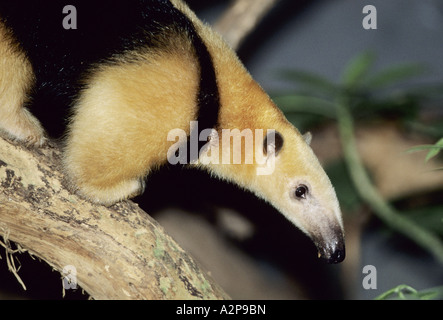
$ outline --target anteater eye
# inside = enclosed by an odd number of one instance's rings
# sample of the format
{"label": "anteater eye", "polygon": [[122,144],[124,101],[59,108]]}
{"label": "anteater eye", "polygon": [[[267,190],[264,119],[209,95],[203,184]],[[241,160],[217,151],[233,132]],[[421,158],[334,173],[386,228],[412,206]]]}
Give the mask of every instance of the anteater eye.
{"label": "anteater eye", "polygon": [[308,192],[308,187],[305,185],[302,184],[298,186],[295,191],[295,195],[298,199],[299,198],[305,199]]}

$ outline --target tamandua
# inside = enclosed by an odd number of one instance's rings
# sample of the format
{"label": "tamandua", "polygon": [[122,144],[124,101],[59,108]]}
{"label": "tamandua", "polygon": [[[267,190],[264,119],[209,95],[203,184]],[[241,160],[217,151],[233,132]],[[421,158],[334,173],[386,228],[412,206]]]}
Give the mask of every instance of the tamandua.
{"label": "tamandua", "polygon": [[[0,128],[3,135],[31,146],[43,146],[48,135],[35,115],[50,115],[51,125],[62,128],[67,118],[67,127],[63,135],[63,166],[71,189],[92,202],[107,205],[141,194],[144,188],[144,179],[148,173],[166,162],[176,141],[167,138],[171,131],[179,128],[188,137],[196,133],[191,123],[198,124],[198,135],[204,129],[211,129],[199,151],[189,164],[205,169],[215,176],[235,183],[269,202],[314,241],[321,257],[332,263],[341,262],[345,256],[344,233],[340,208],[334,189],[309,145],[310,135],[303,136],[292,126],[259,85],[255,82],[234,53],[220,36],[199,20],[182,0],[86,0],[55,1],[15,0],[0,2]],[[236,152],[244,159],[252,155],[252,163],[217,163],[213,161],[200,161],[205,156],[218,153],[230,160]],[[255,143],[251,146],[235,146],[233,140],[241,136],[245,129],[251,130]],[[258,174],[259,167],[272,162],[274,166],[271,174]],[[233,129],[227,144],[219,144],[226,129]],[[74,13],[75,25],[66,23],[67,13]],[[70,107],[69,117],[63,118],[65,107]],[[61,114],[63,119],[55,121],[51,118]]]}

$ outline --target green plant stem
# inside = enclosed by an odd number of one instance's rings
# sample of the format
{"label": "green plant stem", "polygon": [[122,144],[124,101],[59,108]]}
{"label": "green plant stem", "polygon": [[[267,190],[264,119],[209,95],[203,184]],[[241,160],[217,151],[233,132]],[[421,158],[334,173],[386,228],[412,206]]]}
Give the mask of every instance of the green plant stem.
{"label": "green plant stem", "polygon": [[337,100],[337,111],[339,131],[343,148],[344,156],[351,178],[360,196],[372,209],[376,215],[390,227],[411,239],[432,254],[439,262],[443,264],[443,242],[434,234],[421,227],[406,217],[400,214],[388,203],[383,199],[372,183],[365,169],[358,152],[354,135],[354,130],[353,119],[349,109],[349,104],[346,97],[340,96]]}

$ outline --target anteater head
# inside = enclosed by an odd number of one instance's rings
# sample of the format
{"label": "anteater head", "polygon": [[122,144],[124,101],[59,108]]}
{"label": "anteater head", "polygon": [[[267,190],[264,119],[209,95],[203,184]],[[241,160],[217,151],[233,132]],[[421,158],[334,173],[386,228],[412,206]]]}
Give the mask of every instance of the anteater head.
{"label": "anteater head", "polygon": [[[261,130],[238,130],[224,131],[223,135],[230,134],[229,140],[225,136],[210,140],[212,144],[219,143],[220,161],[225,160],[216,164],[209,164],[210,170],[221,178],[227,179],[253,192],[270,203],[276,208],[289,220],[312,239],[318,250],[318,256],[330,263],[340,263],[345,257],[345,248],[343,224],[339,204],[333,186],[309,145],[310,139],[310,134],[302,136],[294,127],[286,122],[282,122],[278,129],[264,130],[265,134],[260,134]],[[235,162],[236,152],[241,152],[241,163]],[[255,139],[254,144],[249,143],[251,135]],[[249,156],[252,151],[255,155]]]}
{"label": "anteater head", "polygon": [[[242,83],[233,79],[226,86],[219,76],[219,82],[221,106],[217,133],[218,139],[212,139],[211,143],[218,142],[221,162],[217,165],[209,165],[211,171],[220,177],[227,179],[253,192],[270,203],[295,225],[310,237],[318,248],[319,256],[331,263],[338,263],[344,260],[345,254],[344,232],[341,212],[335,191],[329,179],[310,146],[311,134],[302,135],[286,118],[259,86],[252,79],[245,76]],[[241,164],[234,164],[236,154],[241,153]],[[235,144],[236,140],[243,139],[241,144]],[[230,140],[225,137],[226,132],[231,135]],[[230,159],[227,163],[221,160]],[[230,131],[225,128],[237,129]],[[252,134],[253,139],[248,138]]]}
{"label": "anteater head", "polygon": [[270,145],[268,141],[273,139],[265,139],[264,148],[268,150],[266,157],[274,157],[275,164],[274,172],[268,176],[258,177],[259,182],[257,186],[261,191],[262,196],[269,198],[271,203],[285,216],[312,239],[317,248],[319,257],[330,263],[338,263],[344,260],[345,254],[344,229],[339,204],[333,186],[309,145],[311,138],[311,134],[300,135],[295,129],[283,130],[283,132],[275,131],[275,143]]}

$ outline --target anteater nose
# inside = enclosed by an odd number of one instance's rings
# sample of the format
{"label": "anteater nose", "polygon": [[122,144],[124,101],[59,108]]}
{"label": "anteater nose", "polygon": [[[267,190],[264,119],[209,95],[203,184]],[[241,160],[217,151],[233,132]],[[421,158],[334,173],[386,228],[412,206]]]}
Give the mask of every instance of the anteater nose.
{"label": "anteater nose", "polygon": [[325,257],[327,262],[327,263],[334,264],[342,262],[345,258],[345,250],[344,245],[342,248],[338,248],[333,252],[331,253],[329,257]]}
{"label": "anteater nose", "polygon": [[342,235],[338,241],[337,240],[326,243],[320,244],[322,243],[317,243],[317,246],[320,259],[321,258],[326,262],[332,264],[334,264],[342,262],[345,258],[345,246],[344,241]]}

